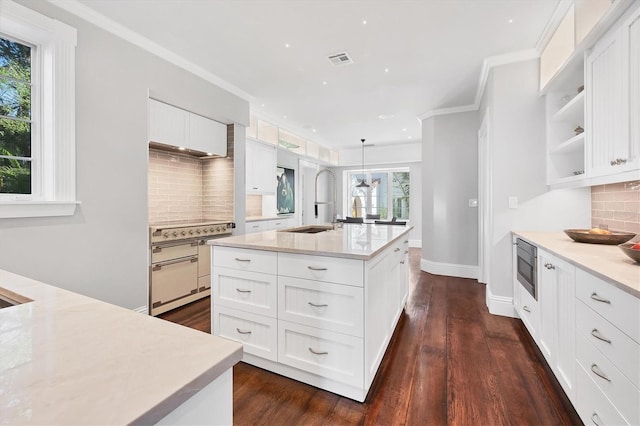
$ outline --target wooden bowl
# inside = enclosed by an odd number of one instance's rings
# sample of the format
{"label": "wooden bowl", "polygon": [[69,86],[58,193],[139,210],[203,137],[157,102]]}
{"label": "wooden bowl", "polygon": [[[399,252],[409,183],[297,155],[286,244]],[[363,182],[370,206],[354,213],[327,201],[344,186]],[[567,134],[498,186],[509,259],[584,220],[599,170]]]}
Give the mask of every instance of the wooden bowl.
{"label": "wooden bowl", "polygon": [[563,231],[572,239],[577,242],[595,244],[618,245],[626,242],[635,237],[635,234],[631,233],[612,232],[611,234],[590,234],[588,229],[568,229]]}
{"label": "wooden bowl", "polygon": [[635,250],[630,248],[637,243],[630,242],[626,243],[618,245],[618,246],[627,256],[633,260],[638,263],[640,263],[640,250]]}

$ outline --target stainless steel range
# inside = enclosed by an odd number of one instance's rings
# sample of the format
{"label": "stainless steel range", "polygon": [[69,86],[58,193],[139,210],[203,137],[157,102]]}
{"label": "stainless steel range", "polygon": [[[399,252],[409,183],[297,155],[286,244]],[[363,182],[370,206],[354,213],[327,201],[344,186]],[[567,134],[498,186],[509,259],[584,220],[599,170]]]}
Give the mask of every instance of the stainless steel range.
{"label": "stainless steel range", "polygon": [[150,226],[150,269],[149,278],[150,282],[149,299],[150,313],[154,316],[210,295],[211,248],[206,242],[210,239],[231,235],[234,223],[230,222],[212,219],[200,219],[187,221],[171,221],[155,223]]}

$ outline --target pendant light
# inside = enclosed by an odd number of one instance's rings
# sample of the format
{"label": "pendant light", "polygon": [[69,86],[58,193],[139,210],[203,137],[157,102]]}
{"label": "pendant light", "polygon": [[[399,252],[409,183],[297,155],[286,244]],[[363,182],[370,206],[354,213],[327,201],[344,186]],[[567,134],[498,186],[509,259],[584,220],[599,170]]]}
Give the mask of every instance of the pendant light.
{"label": "pendant light", "polygon": [[356,185],[356,187],[361,188],[367,188],[371,186],[366,183],[366,179],[364,173],[364,145],[365,139],[361,139],[362,145],[362,172],[363,178],[360,183]]}

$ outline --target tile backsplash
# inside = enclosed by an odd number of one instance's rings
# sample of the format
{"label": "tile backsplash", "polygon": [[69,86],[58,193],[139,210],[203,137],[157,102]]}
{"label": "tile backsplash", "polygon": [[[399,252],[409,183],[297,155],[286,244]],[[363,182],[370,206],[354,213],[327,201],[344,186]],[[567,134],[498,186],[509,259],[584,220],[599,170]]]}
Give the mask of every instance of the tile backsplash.
{"label": "tile backsplash", "polygon": [[253,217],[262,216],[262,205],[263,201],[262,199],[262,195],[246,195],[246,217]]}
{"label": "tile backsplash", "polygon": [[211,218],[232,220],[234,215],[233,190],[233,126],[228,126],[228,150],[227,157],[223,158],[201,159],[185,155],[151,149],[149,151],[148,186],[148,217],[149,223],[171,220],[184,220],[204,218]]}
{"label": "tile backsplash", "polygon": [[610,230],[630,232],[640,234],[640,180],[620,183],[594,186],[591,189],[591,198],[592,204],[591,221],[593,228],[602,225],[607,225]]}

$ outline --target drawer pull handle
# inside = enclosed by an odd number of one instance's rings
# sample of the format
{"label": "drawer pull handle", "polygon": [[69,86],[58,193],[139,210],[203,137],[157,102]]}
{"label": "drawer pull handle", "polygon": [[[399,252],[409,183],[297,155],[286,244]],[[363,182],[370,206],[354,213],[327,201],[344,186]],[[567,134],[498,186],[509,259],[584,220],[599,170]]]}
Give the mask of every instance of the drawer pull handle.
{"label": "drawer pull handle", "polygon": [[308,302],[309,305],[313,307],[328,307],[328,304],[315,304],[311,302]]}
{"label": "drawer pull handle", "polygon": [[406,240],[405,239],[404,244],[406,244],[410,241]]}
{"label": "drawer pull handle", "polygon": [[591,371],[598,376],[605,380],[609,382],[611,382],[611,378],[610,380],[600,369],[597,365],[598,364],[592,364],[591,367]]}
{"label": "drawer pull handle", "polygon": [[599,421],[599,417],[596,412],[594,412],[591,417],[592,422],[597,426],[601,426],[602,424],[595,420],[598,419]]}
{"label": "drawer pull handle", "polygon": [[522,309],[526,312],[530,313],[531,311],[529,307],[525,305],[525,306],[522,307]]}
{"label": "drawer pull handle", "polygon": [[251,293],[251,290],[242,289],[236,288],[236,291],[240,293]]}
{"label": "drawer pull handle", "polygon": [[247,335],[253,333],[249,330],[242,330],[238,328],[236,328],[236,331],[240,334]]}
{"label": "drawer pull handle", "polygon": [[324,352],[320,352],[316,351],[310,347],[307,349],[312,353],[316,355],[326,355],[329,353],[325,351]]}
{"label": "drawer pull handle", "polygon": [[236,256],[235,260],[239,262],[251,262],[251,259],[241,258],[237,258]]}
{"label": "drawer pull handle", "polygon": [[315,271],[324,271],[329,270],[325,267],[318,267],[308,266],[308,269]]}
{"label": "drawer pull handle", "polygon": [[597,329],[593,328],[591,332],[591,335],[596,338],[607,343],[611,344],[611,340],[606,338],[602,335],[600,333]]}
{"label": "drawer pull handle", "polygon": [[593,292],[590,297],[594,300],[600,302],[608,304],[611,304],[611,301],[606,299],[601,298],[596,292]]}
{"label": "drawer pull handle", "polygon": [[405,250],[404,254],[408,254],[410,252],[407,250]]}

